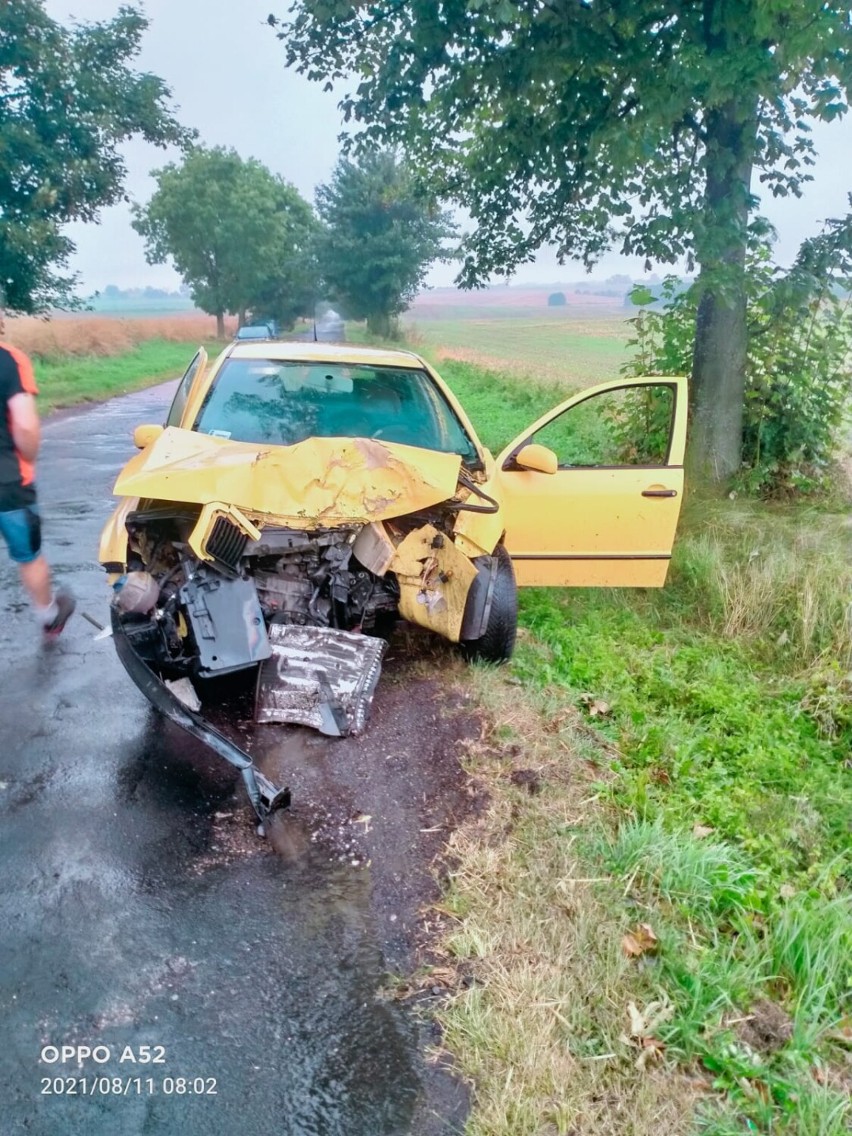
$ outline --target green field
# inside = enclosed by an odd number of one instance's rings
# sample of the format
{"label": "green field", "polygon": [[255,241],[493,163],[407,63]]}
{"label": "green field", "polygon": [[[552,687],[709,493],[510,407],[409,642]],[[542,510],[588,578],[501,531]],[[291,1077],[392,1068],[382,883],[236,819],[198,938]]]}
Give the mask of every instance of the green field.
{"label": "green field", "polygon": [[91,297],[87,303],[88,309],[95,314],[123,318],[131,318],[172,315],[195,312],[198,310],[190,298],[173,295],[161,297],[131,296],[113,297],[102,295]]}
{"label": "green field", "polygon": [[477,314],[453,318],[413,319],[405,325],[411,328],[411,340],[419,349],[433,352],[439,365],[443,359],[456,359],[538,381],[555,382],[569,387],[582,386],[616,377],[629,354],[626,344],[630,329],[622,312],[591,315],[586,313],[569,316],[525,312],[521,315],[511,309],[493,317]]}

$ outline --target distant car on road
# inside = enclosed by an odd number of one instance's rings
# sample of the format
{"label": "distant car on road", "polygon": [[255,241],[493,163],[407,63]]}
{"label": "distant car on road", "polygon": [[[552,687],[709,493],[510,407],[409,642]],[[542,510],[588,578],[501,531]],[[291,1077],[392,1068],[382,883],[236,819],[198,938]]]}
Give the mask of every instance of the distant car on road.
{"label": "distant car on road", "polygon": [[272,325],[265,323],[257,324],[245,325],[237,329],[235,336],[235,341],[253,341],[270,340],[276,338],[276,332]]}

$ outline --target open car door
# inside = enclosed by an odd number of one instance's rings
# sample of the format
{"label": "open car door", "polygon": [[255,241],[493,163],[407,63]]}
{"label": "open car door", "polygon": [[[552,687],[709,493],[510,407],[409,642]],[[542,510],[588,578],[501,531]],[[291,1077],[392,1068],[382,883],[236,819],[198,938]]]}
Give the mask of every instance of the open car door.
{"label": "open car door", "polygon": [[683,495],[687,408],[687,379],[667,376],[620,379],[578,393],[536,421],[498,456],[497,484],[505,512],[505,541],[519,585],[590,586],[663,586],[666,577]]}

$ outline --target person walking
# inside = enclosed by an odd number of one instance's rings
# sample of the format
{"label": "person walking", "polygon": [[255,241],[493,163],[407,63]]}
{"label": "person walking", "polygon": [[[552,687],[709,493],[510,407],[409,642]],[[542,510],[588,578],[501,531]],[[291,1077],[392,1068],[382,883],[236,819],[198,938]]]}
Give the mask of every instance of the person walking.
{"label": "person walking", "polygon": [[28,594],[46,638],[59,636],[75,608],[75,601],[69,590],[60,587],[54,594],[49,566],[41,550],[41,525],[35,485],[35,464],[40,442],[40,424],[35,402],[37,388],[31,363],[25,353],[3,341],[5,319],[0,311],[0,478],[0,533],[6,541],[11,559],[16,563],[22,584]]}

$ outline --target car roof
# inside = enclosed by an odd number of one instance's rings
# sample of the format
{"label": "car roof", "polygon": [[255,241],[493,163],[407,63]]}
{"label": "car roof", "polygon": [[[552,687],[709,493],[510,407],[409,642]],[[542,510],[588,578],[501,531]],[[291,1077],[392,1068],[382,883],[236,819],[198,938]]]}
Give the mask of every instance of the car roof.
{"label": "car roof", "polygon": [[281,361],[338,363],[355,365],[392,366],[404,368],[424,367],[423,360],[413,352],[358,346],[346,344],[341,345],[308,341],[284,341],[253,342],[246,341],[234,343],[228,354],[231,358],[263,359]]}

